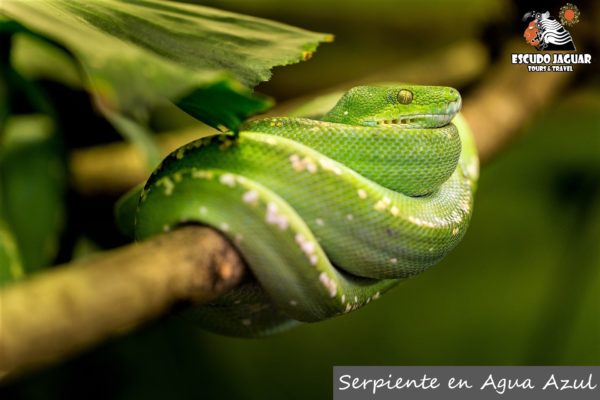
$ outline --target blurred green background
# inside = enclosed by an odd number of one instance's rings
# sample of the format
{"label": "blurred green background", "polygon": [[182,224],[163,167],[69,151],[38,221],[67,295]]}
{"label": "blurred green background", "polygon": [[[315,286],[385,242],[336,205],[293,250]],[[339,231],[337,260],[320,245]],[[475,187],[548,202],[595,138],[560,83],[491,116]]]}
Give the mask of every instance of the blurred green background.
{"label": "blurred green background", "polygon": [[[340,318],[302,327],[262,340],[242,340],[213,335],[196,329],[184,312],[168,316],[128,336],[111,341],[64,364],[45,369],[0,389],[3,398],[43,399],[84,398],[249,398],[330,398],[333,365],[425,365],[600,364],[600,82],[597,65],[584,70],[552,105],[534,117],[512,144],[482,169],[473,218],[465,239],[444,261],[425,273],[406,282],[370,306]],[[491,65],[511,62],[500,53],[508,41],[521,38],[523,12],[543,7],[535,2],[479,1],[308,1],[293,2],[225,0],[200,3],[273,19],[317,31],[335,33],[336,42],[322,46],[311,61],[274,70],[274,78],[256,89],[281,101],[311,94],[339,85],[374,77],[383,78],[462,43],[468,44],[461,72],[454,75],[454,67],[408,70],[411,80],[453,85],[465,96],[492,72]],[[67,200],[72,207],[67,239],[96,249],[124,244],[125,239],[117,235],[110,221],[113,198],[83,196],[71,190]],[[94,116],[81,101],[84,94],[48,82],[44,84],[60,112],[71,107],[71,130]],[[156,117],[157,125],[167,129],[188,123],[166,114]],[[579,1],[582,16],[598,15],[600,7]],[[544,2],[544,8],[556,13],[563,1]],[[597,43],[580,50],[597,54]],[[72,255],[63,252],[58,259],[64,261]]]}

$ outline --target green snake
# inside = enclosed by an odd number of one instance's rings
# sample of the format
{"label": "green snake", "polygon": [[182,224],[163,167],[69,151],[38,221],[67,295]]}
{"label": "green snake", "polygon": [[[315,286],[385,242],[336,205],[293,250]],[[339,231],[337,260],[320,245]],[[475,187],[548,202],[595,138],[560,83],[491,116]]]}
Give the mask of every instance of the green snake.
{"label": "green snake", "polygon": [[330,111],[310,118],[292,117],[267,118],[246,123],[238,134],[221,134],[197,140],[171,153],[152,174],[131,210],[127,219],[135,220],[133,229],[136,239],[140,240],[186,223],[198,223],[217,228],[235,245],[252,271],[253,278],[216,301],[195,311],[198,321],[207,329],[227,335],[252,337],[270,334],[299,321],[317,321],[358,309],[374,300],[401,280],[419,273],[442,259],[464,236],[471,214],[478,172],[478,161],[473,139],[460,114],[461,98],[457,90],[447,87],[395,84],[391,85],[355,87],[344,93]]}

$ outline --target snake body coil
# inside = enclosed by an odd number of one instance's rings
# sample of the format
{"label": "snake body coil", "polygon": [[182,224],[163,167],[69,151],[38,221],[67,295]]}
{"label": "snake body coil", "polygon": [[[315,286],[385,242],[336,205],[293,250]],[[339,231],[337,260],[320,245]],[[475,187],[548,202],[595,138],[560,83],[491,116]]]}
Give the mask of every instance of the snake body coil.
{"label": "snake body coil", "polygon": [[226,235],[242,254],[256,278],[208,306],[200,307],[197,313],[202,324],[213,331],[236,336],[257,336],[274,332],[295,321],[316,321],[356,309],[374,300],[400,280],[419,273],[445,256],[462,239],[470,218],[478,168],[475,149],[467,128],[459,116],[451,123],[461,105],[460,94],[453,88],[407,85],[357,87],[345,93],[334,108],[318,119],[294,118],[271,118],[248,123],[237,136],[224,134],[194,141],[170,154],[148,180],[140,198],[135,217],[135,237],[141,239],[185,223],[202,223],[216,228]]}

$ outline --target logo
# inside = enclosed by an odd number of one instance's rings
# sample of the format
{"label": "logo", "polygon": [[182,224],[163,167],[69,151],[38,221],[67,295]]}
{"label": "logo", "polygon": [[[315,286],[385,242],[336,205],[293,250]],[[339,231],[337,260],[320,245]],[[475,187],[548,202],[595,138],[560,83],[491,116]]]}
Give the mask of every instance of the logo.
{"label": "logo", "polygon": [[579,22],[579,11],[576,5],[568,3],[560,9],[560,23],[550,15],[549,10],[543,13],[534,11],[527,12],[523,17],[523,22],[533,18],[525,30],[524,37],[527,43],[541,51],[556,50],[572,51],[576,49],[570,33],[566,30],[565,25],[570,27]]}
{"label": "logo", "polygon": [[[567,2],[559,11],[559,21],[550,15],[550,11],[539,12],[535,11],[529,11],[523,15],[522,22],[527,22],[523,35],[527,44],[533,47],[539,52],[546,52],[551,51],[556,52],[552,54],[534,53],[512,53],[512,64],[527,64],[529,72],[573,72],[573,64],[591,64],[591,54],[575,53],[576,47],[568,28],[575,26],[579,21],[581,14],[577,6]],[[557,52],[569,52],[567,54]]]}

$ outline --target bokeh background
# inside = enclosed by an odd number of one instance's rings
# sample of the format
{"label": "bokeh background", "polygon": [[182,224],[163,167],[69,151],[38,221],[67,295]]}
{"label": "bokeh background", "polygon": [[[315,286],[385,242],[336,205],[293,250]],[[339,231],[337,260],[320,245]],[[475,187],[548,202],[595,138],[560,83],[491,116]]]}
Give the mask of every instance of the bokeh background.
{"label": "bokeh background", "polygon": [[[529,120],[510,145],[482,167],[473,220],[464,241],[446,259],[425,273],[406,282],[370,306],[340,318],[301,327],[260,341],[221,337],[196,329],[185,312],[169,315],[132,334],[116,339],[65,363],[45,369],[0,389],[3,398],[42,399],[87,398],[233,398],[254,399],[277,398],[329,398],[333,365],[588,365],[600,363],[600,78],[598,65],[576,67],[576,76],[553,102]],[[493,79],[494,67],[511,63],[506,54],[507,44],[523,39],[521,17],[526,11],[548,9],[555,15],[564,2],[512,2],[504,0],[403,1],[319,0],[284,2],[273,0],[217,0],[198,3],[276,20],[336,35],[335,43],[322,45],[311,61],[275,69],[273,78],[256,89],[281,101],[311,95],[354,82],[389,78],[456,86],[466,98],[484,80]],[[73,244],[62,248],[55,262],[69,261],[75,253],[85,253],[126,243],[111,222],[114,197],[83,194],[71,188],[67,200],[70,211],[64,240]],[[86,94],[51,82],[42,82],[59,111],[71,115],[65,128],[72,147],[83,147],[120,139],[101,118],[96,117]],[[189,120],[172,113],[154,116],[156,130],[168,130],[189,124]],[[581,31],[576,25],[571,31],[580,51],[598,55],[598,41],[579,39],[586,28],[582,20]],[[600,6],[591,2],[578,2],[583,19],[598,20]],[[92,119],[97,122],[86,136],[70,134]]]}

